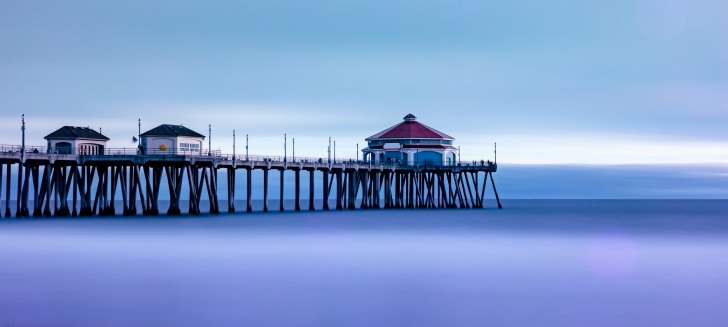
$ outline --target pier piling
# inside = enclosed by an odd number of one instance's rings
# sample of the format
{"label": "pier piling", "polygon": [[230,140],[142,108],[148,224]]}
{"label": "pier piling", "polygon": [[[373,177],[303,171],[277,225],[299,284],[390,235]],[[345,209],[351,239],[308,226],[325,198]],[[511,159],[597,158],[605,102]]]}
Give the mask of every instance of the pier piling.
{"label": "pier piling", "polygon": [[[188,214],[200,214],[200,204],[205,192],[209,201],[209,213],[219,214],[218,187],[218,173],[222,168],[226,174],[227,212],[235,212],[236,169],[245,169],[246,212],[252,212],[253,170],[263,172],[263,211],[268,211],[269,174],[271,169],[279,171],[279,211],[285,211],[285,174],[288,169],[294,171],[294,211],[301,211],[301,171],[308,171],[308,210],[315,211],[315,195],[316,173],[321,172],[321,210],[329,210],[333,191],[336,210],[415,208],[484,208],[487,188],[492,188],[498,208],[503,208],[492,176],[498,167],[492,163],[477,165],[422,166],[376,165],[370,163],[350,161],[345,162],[297,159],[293,162],[264,159],[234,158],[219,156],[161,156],[136,154],[132,155],[66,155],[29,153],[21,159],[19,155],[0,153],[0,200],[4,194],[4,217],[11,217],[10,191],[13,178],[17,186],[15,209],[15,217],[64,217],[68,216],[115,215],[118,199],[124,216],[136,215],[140,204],[142,215],[159,215],[160,186],[165,180],[169,191],[169,206],[165,213],[169,215],[182,215],[181,204],[185,196],[189,201]],[[17,174],[12,175],[13,165],[17,165]],[[183,186],[189,187],[188,192],[183,196]]]}

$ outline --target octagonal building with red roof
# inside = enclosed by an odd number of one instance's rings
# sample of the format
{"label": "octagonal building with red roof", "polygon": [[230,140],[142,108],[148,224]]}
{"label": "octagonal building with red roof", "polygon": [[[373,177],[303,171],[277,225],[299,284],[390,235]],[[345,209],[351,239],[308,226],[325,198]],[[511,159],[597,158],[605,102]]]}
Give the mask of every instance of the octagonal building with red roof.
{"label": "octagonal building with red roof", "polygon": [[362,150],[364,160],[375,164],[384,163],[399,163],[403,165],[455,165],[457,156],[457,148],[453,147],[454,138],[433,128],[419,122],[414,115],[408,114],[402,122],[381,132],[367,138],[368,146]]}

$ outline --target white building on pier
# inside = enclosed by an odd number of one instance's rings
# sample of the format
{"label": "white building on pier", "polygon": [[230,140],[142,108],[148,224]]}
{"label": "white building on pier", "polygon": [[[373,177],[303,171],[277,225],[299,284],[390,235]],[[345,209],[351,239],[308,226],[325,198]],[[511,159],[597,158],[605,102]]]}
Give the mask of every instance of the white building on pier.
{"label": "white building on pier", "polygon": [[404,117],[404,121],[366,139],[368,146],[362,150],[364,160],[375,164],[382,163],[400,163],[404,165],[453,165],[457,163],[457,149],[453,145],[454,138],[417,121],[417,117],[410,114]]}
{"label": "white building on pier", "polygon": [[162,124],[140,135],[141,141],[142,153],[150,155],[202,155],[202,143],[204,142],[205,136],[181,125]]}
{"label": "white building on pier", "polygon": [[94,130],[88,127],[82,127],[64,126],[44,137],[47,141],[47,153],[64,154],[97,155],[104,154],[107,142],[109,138]]}

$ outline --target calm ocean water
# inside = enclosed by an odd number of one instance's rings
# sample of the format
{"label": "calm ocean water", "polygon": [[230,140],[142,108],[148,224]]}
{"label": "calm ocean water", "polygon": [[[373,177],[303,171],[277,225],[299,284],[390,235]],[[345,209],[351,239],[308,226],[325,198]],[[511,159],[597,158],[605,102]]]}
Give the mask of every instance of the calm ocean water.
{"label": "calm ocean water", "polygon": [[728,200],[509,200],[504,210],[379,210],[247,213],[175,217],[95,218],[0,220],[0,326],[519,326],[728,326]]}

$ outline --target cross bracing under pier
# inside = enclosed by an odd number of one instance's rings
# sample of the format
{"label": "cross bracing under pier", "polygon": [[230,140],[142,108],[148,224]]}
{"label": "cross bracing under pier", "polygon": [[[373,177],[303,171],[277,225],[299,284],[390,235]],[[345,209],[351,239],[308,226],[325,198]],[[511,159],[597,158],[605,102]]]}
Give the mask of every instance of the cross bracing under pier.
{"label": "cross bracing under pier", "polygon": [[[49,154],[44,149],[27,147],[24,152],[9,146],[9,150],[0,153],[0,205],[4,194],[4,215],[9,218],[14,212],[16,217],[41,216],[69,216],[114,215],[118,213],[115,205],[121,197],[122,215],[157,215],[165,210],[159,207],[160,190],[165,187],[169,192],[169,206],[166,210],[167,215],[178,215],[183,212],[180,204],[187,200],[189,214],[202,214],[201,201],[208,200],[210,213],[220,213],[218,193],[227,191],[227,212],[235,212],[236,176],[243,170],[247,181],[245,187],[246,211],[252,211],[252,172],[259,169],[263,174],[264,211],[268,211],[268,189],[271,182],[269,174],[276,171],[280,178],[279,210],[285,210],[283,186],[284,174],[294,174],[294,210],[301,210],[301,180],[308,173],[308,210],[315,210],[315,199],[320,199],[322,210],[328,210],[332,199],[337,210],[351,209],[436,208],[483,208],[489,183],[498,206],[502,208],[492,175],[497,171],[497,164],[488,161],[470,162],[466,164],[405,166],[393,164],[374,164],[353,160],[332,160],[317,158],[290,158],[267,156],[237,156],[214,154],[207,156],[140,154],[128,149],[109,149],[97,155]],[[226,191],[218,188],[218,173],[221,169],[226,172]],[[10,194],[14,183],[18,197],[13,209],[10,204]],[[315,194],[316,172],[320,172],[321,194]]]}

